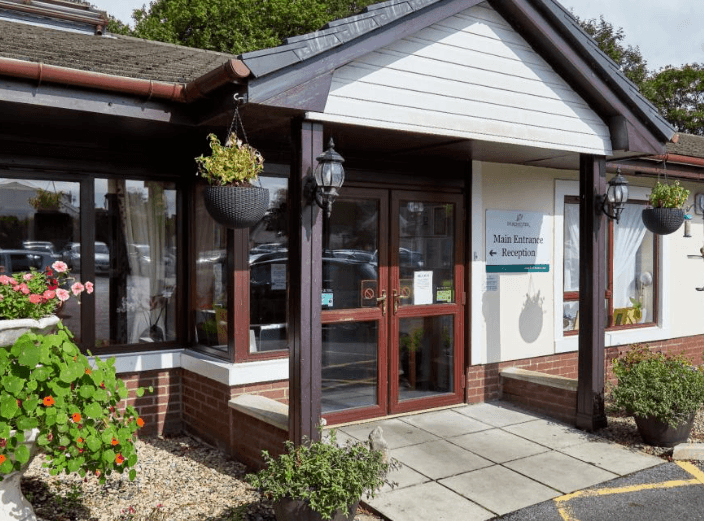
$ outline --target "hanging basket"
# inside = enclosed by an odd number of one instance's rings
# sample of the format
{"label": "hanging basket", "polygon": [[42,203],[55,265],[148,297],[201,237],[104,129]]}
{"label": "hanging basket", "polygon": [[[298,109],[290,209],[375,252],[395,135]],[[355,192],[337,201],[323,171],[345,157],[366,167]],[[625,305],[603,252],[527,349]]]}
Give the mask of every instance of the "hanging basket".
{"label": "hanging basket", "polygon": [[684,221],[684,210],[677,208],[647,208],[642,211],[642,219],[646,228],[652,232],[659,235],[667,235],[673,233],[678,230]]}
{"label": "hanging basket", "polygon": [[205,206],[208,212],[216,222],[230,228],[248,228],[258,223],[264,217],[269,205],[269,198],[268,189],[255,187],[207,186],[203,193]]}

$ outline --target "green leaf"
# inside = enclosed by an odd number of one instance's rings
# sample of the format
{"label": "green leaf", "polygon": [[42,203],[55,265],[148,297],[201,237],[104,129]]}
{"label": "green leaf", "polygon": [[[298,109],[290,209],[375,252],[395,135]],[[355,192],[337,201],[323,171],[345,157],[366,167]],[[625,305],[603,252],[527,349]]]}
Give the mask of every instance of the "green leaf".
{"label": "green leaf", "polygon": [[18,364],[31,368],[33,368],[39,364],[40,358],[40,347],[33,343],[31,343],[22,351],[18,359]]}
{"label": "green leaf", "polygon": [[18,377],[8,375],[2,379],[3,387],[11,394],[15,395],[21,391],[24,387],[24,380]]}
{"label": "green leaf", "polygon": [[103,452],[103,454],[102,459],[107,463],[112,463],[114,460],[116,455],[114,451],[111,449],[107,449],[107,450]]}
{"label": "green leaf", "polygon": [[87,399],[92,398],[95,392],[95,387],[92,385],[88,384],[86,385],[82,385],[78,390],[79,395],[84,399]]}
{"label": "green leaf", "polygon": [[90,436],[85,440],[86,442],[86,446],[93,452],[94,452],[98,451],[101,446],[101,443],[99,439],[94,436]]}
{"label": "green leaf", "polygon": [[17,421],[16,428],[20,430],[27,430],[38,427],[38,418],[19,417]]}
{"label": "green leaf", "polygon": [[95,403],[90,403],[84,410],[85,415],[89,418],[96,419],[103,415],[103,409],[99,404]]}
{"label": "green leaf", "polygon": [[144,394],[144,388],[140,387],[138,388],[137,388],[135,392],[138,397],[142,397]]}
{"label": "green leaf", "polygon": [[135,469],[131,469],[129,473],[129,479],[130,481],[134,481],[136,477],[136,471]]}
{"label": "green leaf", "polygon": [[30,457],[30,452],[27,446],[23,444],[17,447],[15,451],[15,459],[22,464],[26,463]]}
{"label": "green leaf", "polygon": [[37,438],[37,446],[38,444],[41,448],[42,447],[49,444],[49,440],[46,436],[46,434],[40,434]]}
{"label": "green leaf", "polygon": [[13,464],[11,460],[10,459],[6,459],[0,466],[0,471],[4,474],[8,474],[13,471]]}
{"label": "green leaf", "polygon": [[0,416],[9,419],[13,418],[17,412],[19,408],[16,400],[13,396],[5,395],[0,398]]}

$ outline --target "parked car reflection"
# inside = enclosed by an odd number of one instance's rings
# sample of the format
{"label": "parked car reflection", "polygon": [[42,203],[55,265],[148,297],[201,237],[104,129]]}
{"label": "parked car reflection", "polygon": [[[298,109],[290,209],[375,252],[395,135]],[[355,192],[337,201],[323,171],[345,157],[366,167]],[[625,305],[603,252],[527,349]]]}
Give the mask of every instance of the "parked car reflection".
{"label": "parked car reflection", "polygon": [[44,270],[55,261],[54,257],[48,253],[42,251],[20,250],[11,250],[0,250],[0,273],[7,274],[30,271],[31,267],[42,272]]}
{"label": "parked car reflection", "polygon": [[[103,242],[95,242],[95,270],[96,274],[108,274],[110,267],[110,253],[107,245]],[[73,271],[80,271],[81,249],[80,243],[69,243],[66,249],[61,252],[60,257]]]}

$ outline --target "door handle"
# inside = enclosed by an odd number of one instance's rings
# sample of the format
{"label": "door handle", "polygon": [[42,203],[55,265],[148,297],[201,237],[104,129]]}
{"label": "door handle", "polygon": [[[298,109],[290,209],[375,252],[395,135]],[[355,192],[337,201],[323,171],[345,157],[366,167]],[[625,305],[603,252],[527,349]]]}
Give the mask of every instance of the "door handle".
{"label": "door handle", "polygon": [[380,297],[376,298],[377,303],[381,302],[382,306],[382,315],[385,316],[386,314],[387,299],[386,290],[382,290],[381,295]]}
{"label": "door handle", "polygon": [[398,313],[398,310],[400,297],[397,290],[395,288],[393,291],[393,303],[394,315]]}

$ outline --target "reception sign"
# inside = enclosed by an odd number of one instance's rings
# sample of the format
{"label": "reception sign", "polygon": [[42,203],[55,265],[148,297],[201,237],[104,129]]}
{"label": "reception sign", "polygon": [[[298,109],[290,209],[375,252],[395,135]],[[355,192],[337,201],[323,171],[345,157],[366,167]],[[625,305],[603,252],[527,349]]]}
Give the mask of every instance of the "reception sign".
{"label": "reception sign", "polygon": [[550,222],[547,215],[539,212],[506,211],[486,210],[486,271],[490,273],[507,272],[549,272],[550,253],[552,252]]}

